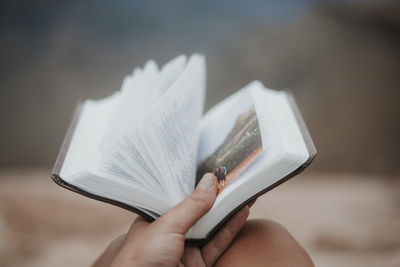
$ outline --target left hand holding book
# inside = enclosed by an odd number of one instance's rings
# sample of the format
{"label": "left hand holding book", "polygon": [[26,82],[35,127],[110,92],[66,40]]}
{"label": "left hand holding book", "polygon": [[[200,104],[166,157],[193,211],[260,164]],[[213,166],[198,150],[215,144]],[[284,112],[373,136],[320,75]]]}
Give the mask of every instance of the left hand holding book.
{"label": "left hand holding book", "polygon": [[186,199],[158,219],[152,223],[147,222],[142,217],[138,217],[131,227],[127,234],[115,240],[97,260],[92,267],[109,266],[121,267],[128,266],[177,266],[182,261],[185,266],[213,266],[217,260],[229,246],[238,232],[244,224],[249,214],[249,207],[245,206],[228,221],[225,224],[221,230],[204,247],[185,247],[185,234],[212,206],[217,194],[217,181],[215,176],[210,173],[206,173],[203,177],[192,194]]}

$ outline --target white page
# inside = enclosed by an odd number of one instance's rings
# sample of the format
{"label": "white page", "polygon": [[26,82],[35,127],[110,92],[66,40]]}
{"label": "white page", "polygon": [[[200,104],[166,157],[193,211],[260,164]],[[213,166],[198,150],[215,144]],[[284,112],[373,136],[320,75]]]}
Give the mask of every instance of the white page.
{"label": "white page", "polygon": [[170,195],[175,205],[191,193],[194,189],[194,180],[196,168],[196,159],[198,144],[198,124],[203,111],[205,92],[205,66],[204,57],[199,55],[192,55],[185,70],[179,78],[163,96],[160,100],[155,102],[154,108],[142,123],[143,133],[151,142],[148,143],[149,150],[151,150],[153,155],[157,155],[156,161],[167,184]]}
{"label": "white page", "polygon": [[139,151],[137,144],[141,142],[140,138],[133,141],[133,139],[126,138],[126,133],[134,131],[140,119],[140,111],[145,112],[141,107],[141,103],[138,99],[147,93],[151,96],[157,97],[153,89],[153,86],[158,76],[158,68],[154,61],[148,61],[145,66],[143,71],[136,69],[132,77],[128,77],[124,80],[120,97],[112,116],[104,138],[101,145],[103,158],[103,170],[117,175],[126,174],[130,176],[124,175],[121,177],[130,179],[135,178],[140,181],[145,187],[161,192],[162,187],[152,170],[148,165],[145,158],[145,152]]}
{"label": "white page", "polygon": [[141,135],[141,121],[144,115],[146,115],[154,104],[155,99],[160,98],[163,93],[167,91],[172,82],[177,79],[182,71],[186,61],[186,56],[179,56],[165,65],[159,73],[158,68],[154,61],[148,61],[145,65],[144,70],[139,69],[135,69],[132,76],[128,76],[123,83],[120,100],[112,117],[112,122],[108,128],[106,137],[103,139],[102,150],[103,150],[104,162],[107,162],[106,169],[116,174],[127,176],[126,174],[130,174],[130,178],[135,177],[143,183],[149,190],[163,190],[165,185],[161,176],[157,168],[157,162],[153,161],[151,154],[146,147],[145,140],[146,136]]}

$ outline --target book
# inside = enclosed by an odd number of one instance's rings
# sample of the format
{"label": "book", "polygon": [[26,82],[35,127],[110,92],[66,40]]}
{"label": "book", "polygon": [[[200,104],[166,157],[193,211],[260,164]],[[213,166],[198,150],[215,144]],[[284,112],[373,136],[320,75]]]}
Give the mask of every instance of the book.
{"label": "book", "polygon": [[196,223],[186,235],[186,243],[196,245],[204,244],[232,214],[254,199],[299,173],[310,164],[316,154],[315,147],[293,97],[289,92],[267,89],[260,81],[254,81],[219,103],[203,115],[206,89],[206,72],[204,55],[194,54],[188,58],[182,54],[160,68],[151,59],[141,68],[137,68],[124,79],[120,90],[108,97],[98,100],[86,100],[79,104],[66,135],[51,175],[55,183],[80,194],[130,210],[150,220],[155,220],[190,194],[203,174],[207,172],[214,173],[218,182],[218,195],[211,210]]}

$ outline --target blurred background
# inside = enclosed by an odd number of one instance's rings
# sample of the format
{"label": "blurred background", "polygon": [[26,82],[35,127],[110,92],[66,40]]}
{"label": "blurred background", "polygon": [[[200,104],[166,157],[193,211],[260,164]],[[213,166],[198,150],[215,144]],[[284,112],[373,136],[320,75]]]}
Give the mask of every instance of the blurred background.
{"label": "blurred background", "polygon": [[126,231],[134,216],[128,212],[75,194],[59,188],[50,180],[49,174],[78,100],[89,98],[100,99],[119,89],[123,78],[137,66],[142,66],[150,58],[162,65],[179,54],[204,53],[207,60],[207,109],[253,80],[259,79],[269,88],[293,90],[319,153],[312,166],[303,174],[259,199],[252,211],[252,217],[274,219],[286,226],[311,255],[317,266],[400,266],[400,104],[400,4],[396,1],[337,0],[257,1],[44,1],[2,0],[0,6],[0,266],[88,266],[115,236]]}

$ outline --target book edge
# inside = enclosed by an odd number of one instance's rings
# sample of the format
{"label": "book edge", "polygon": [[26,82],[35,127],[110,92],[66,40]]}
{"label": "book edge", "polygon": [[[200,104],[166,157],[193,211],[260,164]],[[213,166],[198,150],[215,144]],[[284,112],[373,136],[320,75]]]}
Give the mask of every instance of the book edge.
{"label": "book edge", "polygon": [[62,144],[57,158],[52,170],[51,175],[52,180],[58,185],[76,193],[83,195],[90,198],[110,204],[128,210],[137,214],[141,216],[150,221],[157,219],[151,215],[144,210],[139,208],[128,205],[122,202],[117,201],[112,199],[93,194],[71,184],[70,184],[61,178],[60,173],[66,157],[71,141],[76,129],[81,114],[84,101],[80,101],[76,107],[67,131]]}
{"label": "book edge", "polygon": [[66,135],[65,135],[59,152],[55,163],[52,170],[52,173],[60,174],[63,165],[66,158],[67,153],[74,133],[76,129],[83,106],[84,101],[79,101],[75,109],[71,120],[67,129]]}
{"label": "book edge", "polygon": [[313,142],[307,126],[306,125],[303,117],[298,106],[294,96],[292,92],[290,91],[283,91],[287,94],[288,100],[294,114],[295,118],[297,122],[308,152],[310,157],[314,157],[317,153],[316,147],[315,146]]}

